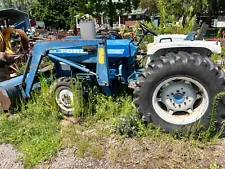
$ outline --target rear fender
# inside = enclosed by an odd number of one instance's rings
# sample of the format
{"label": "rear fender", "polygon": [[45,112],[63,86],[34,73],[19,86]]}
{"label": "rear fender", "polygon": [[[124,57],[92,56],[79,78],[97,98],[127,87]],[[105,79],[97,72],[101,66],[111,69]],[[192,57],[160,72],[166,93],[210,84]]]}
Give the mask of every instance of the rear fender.
{"label": "rear fender", "polygon": [[154,44],[155,45],[150,44],[148,45],[147,50],[147,54],[151,56],[156,55],[158,53],[162,54],[159,52],[161,51],[168,51],[176,49],[186,48],[186,49],[190,48],[201,49],[205,49],[209,51],[211,51],[211,53],[221,54],[222,50],[221,45],[219,42],[209,41],[199,41],[195,40],[197,41],[187,41],[173,42],[169,42]]}

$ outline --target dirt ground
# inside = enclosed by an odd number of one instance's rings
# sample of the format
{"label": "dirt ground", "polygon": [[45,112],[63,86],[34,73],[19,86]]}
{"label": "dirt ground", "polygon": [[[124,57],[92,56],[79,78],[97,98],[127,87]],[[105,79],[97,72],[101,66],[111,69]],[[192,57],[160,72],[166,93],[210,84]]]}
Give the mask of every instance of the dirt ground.
{"label": "dirt ground", "polygon": [[[131,169],[141,169],[145,168],[154,169],[176,169],[180,168],[185,169],[185,168],[189,169],[196,168],[205,169],[209,168],[210,169],[225,168],[225,139],[219,140],[217,144],[205,146],[200,146],[191,144],[187,142],[181,141],[173,141],[169,140],[165,141],[161,141],[157,140],[144,138],[140,139],[131,139],[119,140],[108,138],[107,142],[103,145],[105,153],[100,159],[95,159],[91,157],[81,158],[76,157],[75,153],[76,147],[68,149],[68,148],[60,151],[57,156],[53,158],[49,161],[39,165],[34,168],[37,169],[96,169],[118,169],[122,168]],[[21,154],[10,145],[2,144],[0,147],[0,169],[23,169],[23,164],[21,160]]]}

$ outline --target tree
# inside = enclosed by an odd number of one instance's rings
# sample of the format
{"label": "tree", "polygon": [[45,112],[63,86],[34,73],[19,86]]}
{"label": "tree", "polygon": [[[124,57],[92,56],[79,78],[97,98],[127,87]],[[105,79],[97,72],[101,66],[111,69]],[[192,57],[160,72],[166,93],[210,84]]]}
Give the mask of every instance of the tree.
{"label": "tree", "polygon": [[37,0],[39,1],[31,5],[30,10],[30,12],[31,18],[35,18],[37,20],[41,20],[45,22],[47,26],[52,27],[54,27],[58,29],[65,28],[69,28],[71,23],[71,20],[68,18],[71,18],[71,12],[70,14],[71,9],[70,8],[74,6],[78,6],[78,1],[74,0],[57,0],[51,1],[53,0]]}
{"label": "tree", "polygon": [[155,14],[159,12],[158,5],[157,6],[157,1],[155,0],[141,0],[140,5],[140,7],[144,9],[147,8],[150,13],[151,14]]}
{"label": "tree", "polygon": [[83,14],[89,14],[95,17],[100,17],[102,13],[103,13],[110,18],[110,25],[112,28],[113,24],[113,18],[120,13],[120,14],[124,12],[131,12],[132,9],[136,9],[138,6],[140,2],[140,0],[104,0],[106,1],[98,0],[88,0],[84,1],[79,1],[79,12]]}
{"label": "tree", "polygon": [[0,0],[0,8],[4,9],[5,8],[14,8],[27,12],[28,9],[31,3],[35,2],[37,0]]}

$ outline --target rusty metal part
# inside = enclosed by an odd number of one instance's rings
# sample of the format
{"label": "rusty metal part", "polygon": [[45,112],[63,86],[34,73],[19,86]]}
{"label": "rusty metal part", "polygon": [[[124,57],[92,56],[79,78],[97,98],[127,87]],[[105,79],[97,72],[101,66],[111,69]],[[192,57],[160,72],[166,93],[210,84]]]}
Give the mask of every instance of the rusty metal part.
{"label": "rusty metal part", "polygon": [[6,28],[2,30],[2,32],[4,39],[6,47],[5,53],[6,52],[10,54],[15,54],[14,50],[13,52],[10,44],[10,35],[14,32],[18,33],[19,34],[21,39],[21,43],[20,47],[22,48],[23,52],[27,52],[29,48],[29,39],[25,32],[23,30],[19,29],[10,28]]}
{"label": "rusty metal part", "polygon": [[2,87],[0,87],[0,110],[2,110],[6,111],[10,109],[11,103],[10,99],[6,90]]}
{"label": "rusty metal part", "polygon": [[11,49],[10,40],[10,36],[15,30],[12,28],[6,28],[2,30],[2,35],[3,33],[4,40],[6,47],[5,51],[10,54],[14,54],[14,53]]}
{"label": "rusty metal part", "polygon": [[[15,55],[16,54],[21,56],[19,58],[14,61],[16,62],[9,66],[11,74],[12,73],[19,73],[21,72],[20,68],[21,69],[23,63],[26,63],[27,57],[27,55],[29,51],[29,39],[25,32],[23,30],[19,29],[9,28],[7,28],[2,30],[3,37],[5,46],[5,50],[2,52],[5,52],[9,54]],[[18,42],[19,42],[19,44],[16,48],[16,50],[13,50],[12,46],[11,48],[10,35],[14,32],[18,34],[20,38]],[[1,44],[0,45],[0,50],[1,48]],[[1,42],[1,38],[0,41]]]}
{"label": "rusty metal part", "polygon": [[6,47],[4,37],[1,31],[0,32],[0,52],[4,52],[6,49]]}
{"label": "rusty metal part", "polygon": [[23,50],[27,52],[29,48],[29,39],[25,32],[24,31],[20,29],[16,29],[16,32],[20,35],[21,39],[22,46]]}

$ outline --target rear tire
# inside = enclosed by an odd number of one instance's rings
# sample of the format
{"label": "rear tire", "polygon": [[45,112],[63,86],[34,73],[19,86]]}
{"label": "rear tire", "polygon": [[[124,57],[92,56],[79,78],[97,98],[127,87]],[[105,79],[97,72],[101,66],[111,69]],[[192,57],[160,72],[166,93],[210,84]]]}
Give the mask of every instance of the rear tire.
{"label": "rear tire", "polygon": [[[135,104],[139,113],[142,115],[142,119],[147,122],[151,122],[156,125],[160,126],[169,132],[189,126],[193,126],[196,122],[200,122],[201,125],[206,128],[209,126],[213,100],[216,95],[221,92],[224,91],[225,87],[224,72],[216,67],[216,66],[209,58],[196,54],[191,54],[184,52],[180,52],[178,53],[168,53],[165,57],[161,57],[151,62],[143,73],[139,76],[134,93],[135,99]],[[216,115],[216,121],[220,123],[223,121],[224,114],[220,109]]]}

